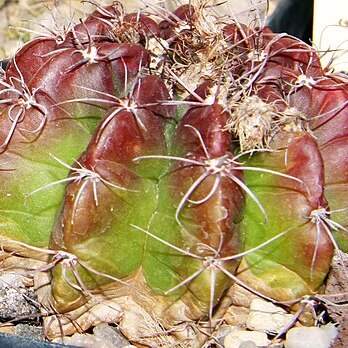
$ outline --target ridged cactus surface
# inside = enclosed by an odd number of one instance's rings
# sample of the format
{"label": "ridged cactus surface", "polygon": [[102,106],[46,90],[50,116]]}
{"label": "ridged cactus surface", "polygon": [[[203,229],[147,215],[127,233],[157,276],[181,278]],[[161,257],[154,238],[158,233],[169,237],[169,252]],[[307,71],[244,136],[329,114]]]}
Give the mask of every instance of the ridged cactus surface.
{"label": "ridged cactus surface", "polygon": [[[322,291],[335,249],[347,250],[348,164],[348,90],[346,77],[331,73],[320,65],[319,54],[310,46],[287,34],[274,34],[266,28],[238,23],[233,17],[220,16],[204,2],[196,1],[171,12],[150,3],[143,11],[127,14],[118,2],[106,7],[95,5],[95,11],[62,35],[40,36],[24,45],[11,59],[0,80],[0,237],[4,248],[35,258],[50,254],[45,270],[51,277],[42,300],[46,307],[70,319],[46,326],[49,337],[73,333],[77,328],[68,321],[78,319],[83,311],[92,311],[95,304],[128,295],[174,333],[178,322],[206,320],[210,321],[229,287],[235,282],[271,301],[292,301]],[[81,327],[86,329],[95,322],[85,319]],[[198,341],[190,337],[185,344],[195,346]]]}

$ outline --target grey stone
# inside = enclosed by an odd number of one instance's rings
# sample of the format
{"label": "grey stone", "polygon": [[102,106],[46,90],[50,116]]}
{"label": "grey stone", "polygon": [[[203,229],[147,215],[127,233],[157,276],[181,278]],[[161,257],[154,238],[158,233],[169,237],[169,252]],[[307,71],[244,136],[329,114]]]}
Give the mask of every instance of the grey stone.
{"label": "grey stone", "polygon": [[44,334],[43,329],[41,326],[37,326],[28,324],[17,324],[15,330],[15,334],[24,337],[37,340],[40,340],[44,339]]}
{"label": "grey stone", "polygon": [[36,305],[36,296],[33,290],[28,288],[20,287],[9,287],[5,286],[0,289],[0,317],[4,320],[19,319],[21,318],[31,320],[29,319],[35,320],[37,316],[34,316],[40,312]]}
{"label": "grey stone", "polygon": [[17,288],[19,287],[24,288],[24,286],[22,282],[22,278],[19,274],[12,272],[8,272],[10,273],[5,273],[0,276],[0,289],[12,287]]}
{"label": "grey stone", "polygon": [[238,330],[242,329],[237,326],[227,325],[222,325],[219,329],[215,335],[216,338],[218,342],[222,345],[223,345],[224,340],[227,335],[234,330]]}
{"label": "grey stone", "polygon": [[110,343],[116,347],[121,347],[119,348],[126,346],[130,344],[128,340],[123,336],[117,328],[112,327],[106,323],[99,323],[93,330],[94,335],[99,338],[109,341]]}
{"label": "grey stone", "polygon": [[93,330],[93,334],[80,334],[76,333],[70,337],[64,337],[64,339],[55,339],[54,342],[62,343],[84,348],[96,347],[101,348],[135,348],[135,346],[131,345],[129,341],[119,332],[117,328],[112,327],[106,323],[101,323],[96,326]]}

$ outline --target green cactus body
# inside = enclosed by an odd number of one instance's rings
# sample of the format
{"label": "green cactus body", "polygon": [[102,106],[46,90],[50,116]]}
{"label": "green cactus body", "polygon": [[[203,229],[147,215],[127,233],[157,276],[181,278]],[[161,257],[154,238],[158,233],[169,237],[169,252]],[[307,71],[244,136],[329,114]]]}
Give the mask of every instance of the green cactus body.
{"label": "green cactus body", "polygon": [[[313,215],[318,209],[326,204],[323,194],[323,163],[315,141],[305,133],[286,135],[274,145],[276,152],[255,154],[247,163],[251,166],[269,169],[292,176],[290,178],[282,177],[273,174],[251,171],[245,173],[246,181],[266,211],[267,222],[253,200],[248,197],[245,215],[242,225],[246,238],[246,248],[253,248],[284,232],[285,234],[277,240],[246,257],[246,261],[252,273],[261,280],[260,287],[268,288],[269,295],[280,300],[296,299],[305,294],[314,293],[322,285],[332,258],[333,248],[330,238],[324,227],[316,224]],[[296,182],[292,177],[302,181]]]}
{"label": "green cactus body", "polygon": [[[66,120],[48,122],[45,127],[45,131],[35,141],[29,142],[25,134],[16,136],[12,140],[11,145],[0,157],[4,165],[1,171],[2,178],[0,203],[1,219],[1,234],[3,239],[9,238],[23,242],[33,246],[44,247],[48,246],[49,237],[64,193],[63,186],[55,186],[48,191],[44,190],[36,192],[40,188],[67,177],[69,170],[55,159],[57,158],[66,163],[70,163],[72,159],[82,152],[84,147],[89,141],[90,135],[87,131],[73,120],[65,119]],[[8,109],[3,109],[2,120],[6,120],[2,123],[4,134],[10,125],[3,127],[6,122]]]}
{"label": "green cactus body", "polygon": [[[109,44],[99,47],[100,61],[90,64],[83,60],[81,52],[73,48],[67,48],[60,51],[52,41],[43,39],[24,46],[10,64],[0,88],[5,104],[1,114],[1,156],[5,165],[3,172],[4,183],[1,188],[1,214],[3,221],[2,235],[34,246],[43,247],[47,246],[57,213],[63,198],[63,186],[50,187],[54,183],[66,178],[71,164],[85,149],[97,124],[110,104],[117,103],[112,97],[115,93],[122,98],[132,85],[141,65],[147,63],[147,54],[141,47],[127,45]],[[33,55],[32,65],[22,64]],[[92,105],[86,102],[91,99],[97,101]],[[48,186],[47,190],[39,190]]]}
{"label": "green cactus body", "polygon": [[[132,111],[115,108],[110,109],[101,122],[84,155],[75,164],[88,171],[84,177],[69,184],[61,216],[57,223],[52,239],[51,248],[71,252],[97,271],[122,279],[130,276],[141,266],[147,235],[131,227],[132,223],[146,230],[157,205],[157,181],[165,165],[162,161],[137,165],[132,161],[136,156],[150,154],[161,154],[165,152],[165,118],[152,112],[149,108],[137,108],[141,103],[145,102],[147,90],[142,90],[142,86],[146,86],[146,78],[155,82],[156,78],[150,76],[138,81],[139,89],[135,88],[136,94],[132,96],[137,104]],[[54,292],[59,308],[71,307],[70,298],[66,296],[70,287],[64,280],[62,272],[58,272],[54,279]],[[88,275],[82,278],[92,289],[110,280],[103,278],[96,279]],[[166,93],[164,85],[157,80],[158,87],[163,89],[159,96],[164,99],[170,97]],[[168,118],[169,109],[165,108],[160,111]],[[82,294],[72,291],[79,300]],[[72,170],[71,177],[80,175]],[[159,89],[153,94],[156,98]],[[90,249],[96,251],[91,255]],[[144,209],[137,209],[143,205]],[[114,252],[117,245],[117,253]]]}
{"label": "green cactus body", "polygon": [[313,82],[313,86],[304,86],[295,93],[292,97],[292,103],[300,105],[299,108],[308,118],[308,120],[319,145],[320,151],[324,161],[325,175],[325,194],[331,214],[327,208],[327,213],[330,214],[330,219],[335,225],[331,224],[332,232],[336,241],[341,249],[347,252],[348,248],[348,240],[346,231],[348,224],[347,205],[348,207],[347,169],[348,161],[347,152],[348,136],[347,121],[348,115],[347,108],[348,92],[347,85],[329,77],[325,77]]}
{"label": "green cactus body", "polygon": [[[43,298],[56,311],[75,319],[97,298],[97,303],[128,295],[171,328],[179,321],[209,319],[211,326],[214,311],[233,281],[273,301],[290,301],[322,291],[336,244],[347,250],[347,80],[326,76],[315,50],[289,35],[276,35],[265,29],[256,29],[213,15],[202,1],[179,7],[174,13],[150,7],[157,15],[152,17],[145,12],[126,14],[118,3],[105,7],[97,6],[94,12],[62,37],[40,37],[26,44],[10,61],[7,69],[0,78],[0,234],[3,244],[8,241],[32,248],[39,247],[52,256],[46,270],[51,270],[51,281]],[[50,337],[76,330],[58,323],[59,328],[48,328]]]}
{"label": "green cactus body", "polygon": [[[216,176],[206,168],[204,162],[205,150],[212,156],[211,160],[224,157],[228,152],[230,142],[228,133],[221,133],[222,126],[226,123],[227,115],[219,105],[188,110],[171,138],[164,138],[168,115],[170,110],[161,109],[162,117],[156,115],[149,109],[145,108],[134,112],[110,110],[103,119],[85,154],[78,160],[78,164],[97,173],[99,180],[95,185],[90,177],[69,184],[62,213],[52,238],[51,248],[69,252],[85,262],[98,273],[103,273],[132,283],[132,279],[137,279],[140,268],[143,274],[148,288],[156,294],[163,296],[169,291],[163,300],[168,306],[185,295],[185,301],[193,302],[204,314],[211,309],[211,291],[215,293],[214,304],[230,283],[229,278],[220,271],[212,284],[210,271],[204,269],[205,257],[215,257],[213,250],[220,257],[237,253],[241,248],[237,225],[240,221],[239,204],[243,202],[243,195],[230,178],[222,178],[216,192],[209,198]],[[57,308],[64,311],[73,309],[84,300],[82,294],[75,290],[65,281],[63,270],[57,267],[53,273],[53,294]],[[82,272],[81,280],[90,289],[95,289],[112,280]],[[171,147],[171,156],[185,159],[187,155],[202,162],[202,166],[182,164],[168,166],[167,149]],[[195,188],[186,202],[179,208],[180,203],[190,187],[205,170],[209,173],[202,186]],[[146,80],[152,81],[156,78],[150,76],[139,82],[139,93],[135,99],[138,106],[148,93]],[[207,202],[191,207],[188,199],[197,199],[207,196]],[[237,261],[226,262],[226,268],[232,272],[236,269]],[[163,101],[169,97],[162,84],[163,92],[159,94]],[[239,194],[231,202],[227,197],[232,192]],[[71,283],[75,276],[70,271]],[[191,279],[196,272],[200,273]]]}

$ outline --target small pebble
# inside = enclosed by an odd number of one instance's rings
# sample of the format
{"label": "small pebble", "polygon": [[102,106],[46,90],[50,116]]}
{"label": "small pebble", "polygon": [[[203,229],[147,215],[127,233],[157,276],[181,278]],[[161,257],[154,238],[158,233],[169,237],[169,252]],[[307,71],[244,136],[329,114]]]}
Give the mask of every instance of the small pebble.
{"label": "small pebble", "polygon": [[298,327],[290,329],[286,336],[285,348],[329,348],[331,344],[338,334],[337,328],[333,324],[329,324],[324,326],[318,327]]}
{"label": "small pebble", "polygon": [[39,340],[43,340],[44,338],[44,331],[42,327],[28,324],[17,324],[15,328],[15,333],[16,335],[32,339]]}
{"label": "small pebble", "polygon": [[31,320],[36,320],[36,314],[39,314],[39,311],[36,305],[36,296],[33,289],[29,289],[22,287],[14,288],[16,287],[2,287],[0,290],[0,317],[3,321],[8,320],[21,318]]}
{"label": "small pebble", "polygon": [[257,345],[252,341],[246,341],[242,343],[239,346],[239,348],[257,348]]}
{"label": "small pebble", "polygon": [[[240,346],[244,344],[248,344],[249,346],[242,346],[243,348],[248,347],[267,347],[271,343],[268,339],[266,333],[253,331],[234,330],[225,337],[224,344],[224,348],[240,348]],[[254,344],[254,346],[250,346],[249,344]]]}
{"label": "small pebble", "polygon": [[129,345],[129,341],[123,336],[117,328],[112,327],[106,323],[99,323],[93,330],[94,335],[101,339],[107,340],[111,344],[116,347],[125,347]]}
{"label": "small pebble", "polygon": [[234,330],[239,330],[241,329],[237,326],[227,325],[222,325],[216,333],[215,336],[218,342],[222,345],[223,345],[224,340],[227,335]]}
{"label": "small pebble", "polygon": [[22,282],[22,276],[18,274],[10,272],[9,273],[5,273],[0,276],[0,289],[12,287],[19,288],[19,287],[24,288],[24,286]]}
{"label": "small pebble", "polygon": [[79,347],[80,348],[89,348],[93,347],[104,348],[136,348],[135,346],[131,345],[129,341],[125,339],[123,335],[116,329],[110,326],[106,323],[101,323],[96,326],[93,330],[93,334],[81,334],[77,333],[69,337],[64,337],[64,339],[55,339],[54,342],[67,344]]}
{"label": "small pebble", "polygon": [[249,330],[263,331],[267,333],[276,334],[282,331],[287,325],[293,321],[294,315],[288,313],[283,309],[269,302],[259,299],[254,299],[251,303],[249,316],[246,321],[246,325]]}

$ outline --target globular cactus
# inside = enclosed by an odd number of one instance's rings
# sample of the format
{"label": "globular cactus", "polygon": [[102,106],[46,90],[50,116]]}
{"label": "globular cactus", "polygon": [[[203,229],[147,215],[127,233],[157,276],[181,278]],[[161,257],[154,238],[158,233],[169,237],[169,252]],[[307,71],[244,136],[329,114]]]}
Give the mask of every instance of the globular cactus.
{"label": "globular cactus", "polygon": [[[39,37],[23,46],[12,58],[0,82],[0,143],[1,157],[0,234],[3,248],[37,258],[49,254],[45,271],[51,271],[51,278],[41,302],[66,318],[47,326],[48,337],[73,333],[77,327],[69,322],[75,319],[82,329],[86,329],[96,321],[78,319],[84,311],[91,311],[94,305],[128,295],[170,330],[179,322],[209,320],[211,334],[214,311],[230,286],[235,282],[271,301],[293,301],[322,290],[335,248],[347,248],[347,80],[322,68],[315,50],[291,36],[273,34],[266,28],[248,27],[231,18],[219,17],[203,2],[197,1],[180,7],[172,13],[152,4],[138,13],[126,14],[119,3],[97,8],[88,18],[64,33],[50,37]],[[187,345],[198,345],[198,338],[185,340]]]}

